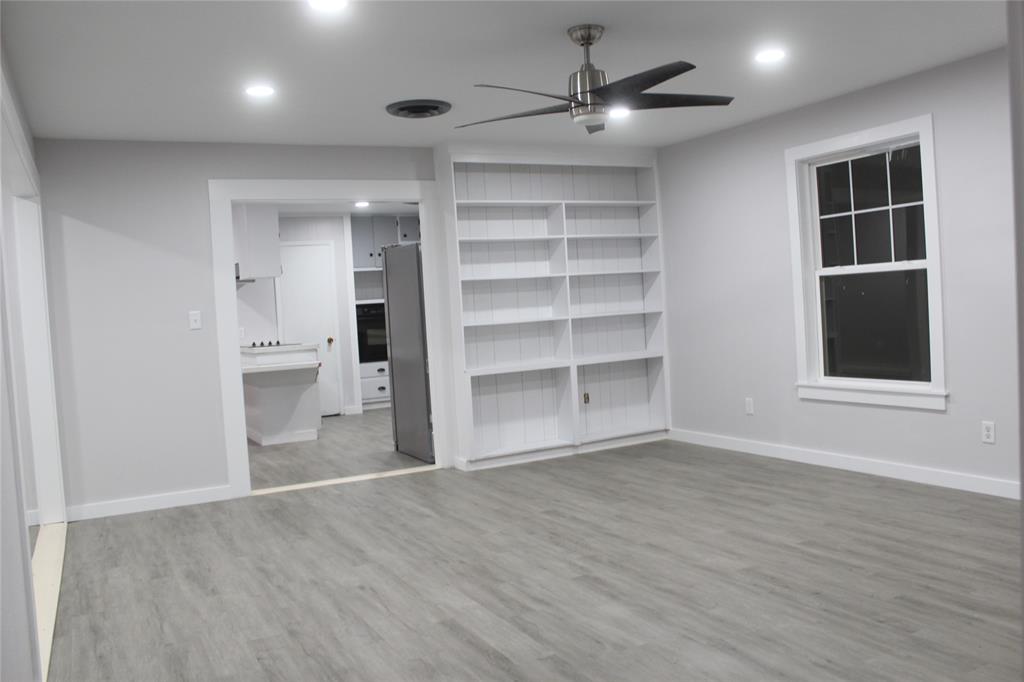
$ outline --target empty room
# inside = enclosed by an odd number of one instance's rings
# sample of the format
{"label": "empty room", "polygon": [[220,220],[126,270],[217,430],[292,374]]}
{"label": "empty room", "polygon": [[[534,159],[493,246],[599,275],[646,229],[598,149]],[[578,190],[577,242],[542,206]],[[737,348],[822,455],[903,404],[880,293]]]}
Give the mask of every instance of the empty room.
{"label": "empty room", "polygon": [[3,0],[0,265],[0,682],[314,681],[679,681],[1020,682],[1022,664],[1021,458],[1024,279],[1024,2],[860,1]]}

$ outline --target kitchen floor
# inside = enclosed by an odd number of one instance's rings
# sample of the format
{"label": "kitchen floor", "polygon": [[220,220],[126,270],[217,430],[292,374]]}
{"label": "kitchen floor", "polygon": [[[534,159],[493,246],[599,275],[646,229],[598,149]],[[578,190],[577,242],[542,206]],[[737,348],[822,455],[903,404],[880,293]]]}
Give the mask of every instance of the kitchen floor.
{"label": "kitchen floor", "polygon": [[318,440],[262,447],[250,441],[249,450],[251,485],[254,490],[274,487],[425,465],[426,463],[394,450],[390,408],[369,410],[360,415],[324,417]]}

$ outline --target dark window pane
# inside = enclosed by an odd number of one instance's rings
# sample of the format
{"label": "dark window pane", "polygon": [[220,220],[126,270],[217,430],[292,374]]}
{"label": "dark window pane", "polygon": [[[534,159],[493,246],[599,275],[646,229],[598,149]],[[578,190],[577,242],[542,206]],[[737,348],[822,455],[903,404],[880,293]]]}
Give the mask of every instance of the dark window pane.
{"label": "dark window pane", "polygon": [[921,170],[920,145],[894,150],[890,154],[890,179],[892,199],[893,204],[909,203],[923,200]]}
{"label": "dark window pane", "polygon": [[866,213],[855,214],[857,264],[891,262],[889,210],[882,210]]}
{"label": "dark window pane", "polygon": [[834,218],[827,218],[820,221],[821,237],[822,267],[829,267],[854,264],[854,249],[852,227],[852,217],[848,215]]}
{"label": "dark window pane", "polygon": [[821,290],[825,370],[826,376],[918,381],[930,381],[930,359],[927,280],[926,270],[901,271],[827,276],[821,277]]}
{"label": "dark window pane", "polygon": [[889,205],[887,172],[886,165],[886,156],[885,153],[857,159],[851,161],[854,204],[856,210],[885,206]]}
{"label": "dark window pane", "polygon": [[896,261],[922,259],[926,258],[924,219],[924,209],[922,205],[893,209],[892,214],[893,226],[894,256]]}
{"label": "dark window pane", "polygon": [[849,163],[844,162],[823,166],[819,166],[816,170],[819,216],[851,211],[851,206],[849,176]]}

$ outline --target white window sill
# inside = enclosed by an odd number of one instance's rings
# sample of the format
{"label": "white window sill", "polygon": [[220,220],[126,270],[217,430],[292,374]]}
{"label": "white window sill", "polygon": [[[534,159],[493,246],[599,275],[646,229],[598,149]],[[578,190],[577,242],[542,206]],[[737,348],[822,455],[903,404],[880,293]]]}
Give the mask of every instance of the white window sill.
{"label": "white window sill", "polygon": [[865,404],[939,411],[945,411],[948,394],[944,389],[930,386],[921,387],[894,382],[860,382],[820,381],[797,383],[797,394],[800,399]]}

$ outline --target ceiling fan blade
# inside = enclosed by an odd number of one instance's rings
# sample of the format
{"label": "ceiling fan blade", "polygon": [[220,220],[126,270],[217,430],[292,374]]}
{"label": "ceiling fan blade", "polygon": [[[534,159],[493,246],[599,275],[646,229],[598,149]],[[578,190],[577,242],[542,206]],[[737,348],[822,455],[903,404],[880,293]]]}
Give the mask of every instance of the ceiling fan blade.
{"label": "ceiling fan blade", "polygon": [[728,105],[733,101],[733,97],[727,96],[684,94],[640,93],[627,100],[626,106],[633,110],[684,107],[707,106],[721,106]]}
{"label": "ceiling fan blade", "polygon": [[588,134],[593,134],[605,130],[605,124],[597,124],[595,125],[587,125],[586,128]]}
{"label": "ceiling fan blade", "polygon": [[621,79],[591,90],[591,94],[598,96],[606,103],[616,103],[620,99],[628,99],[658,84],[696,68],[693,64],[682,61],[677,61],[650,69]]}
{"label": "ceiling fan blade", "polygon": [[485,84],[476,84],[475,87],[499,89],[518,92],[552,98],[571,103],[579,103],[579,100],[566,96],[540,92],[529,90],[505,86]]}
{"label": "ceiling fan blade", "polygon": [[563,113],[569,112],[570,108],[570,104],[561,104],[544,108],[526,111],[499,117],[456,126],[456,128],[463,128],[491,122],[528,117],[550,114]]}

